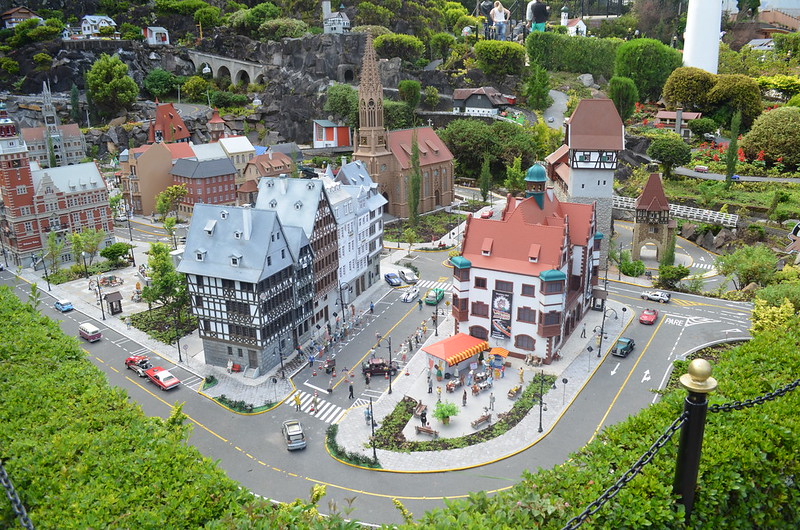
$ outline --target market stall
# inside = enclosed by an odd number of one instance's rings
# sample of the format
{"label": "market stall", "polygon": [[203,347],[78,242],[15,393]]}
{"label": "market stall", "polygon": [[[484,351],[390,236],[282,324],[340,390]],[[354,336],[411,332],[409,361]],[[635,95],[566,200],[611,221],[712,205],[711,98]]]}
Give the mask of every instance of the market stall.
{"label": "market stall", "polygon": [[437,380],[448,379],[457,379],[463,385],[463,380],[467,373],[476,365],[477,361],[475,357],[488,348],[487,341],[462,333],[460,333],[424,347],[423,351],[428,355],[428,366],[432,374]]}

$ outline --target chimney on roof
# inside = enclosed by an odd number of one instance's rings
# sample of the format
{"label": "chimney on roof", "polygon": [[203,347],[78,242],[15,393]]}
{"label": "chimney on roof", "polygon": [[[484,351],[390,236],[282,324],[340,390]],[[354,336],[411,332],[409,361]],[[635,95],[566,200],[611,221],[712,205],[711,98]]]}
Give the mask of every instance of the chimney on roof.
{"label": "chimney on roof", "polygon": [[252,217],[250,205],[246,204],[247,205],[243,205],[242,215],[243,221],[243,234],[242,236],[244,240],[249,240],[251,235],[252,229]]}
{"label": "chimney on roof", "polygon": [[682,109],[683,108],[679,107],[676,110],[676,115],[675,132],[680,136],[682,136],[681,132],[682,116]]}
{"label": "chimney on roof", "polygon": [[342,157],[341,155],[341,166],[343,166],[347,164],[347,158],[344,154]]}

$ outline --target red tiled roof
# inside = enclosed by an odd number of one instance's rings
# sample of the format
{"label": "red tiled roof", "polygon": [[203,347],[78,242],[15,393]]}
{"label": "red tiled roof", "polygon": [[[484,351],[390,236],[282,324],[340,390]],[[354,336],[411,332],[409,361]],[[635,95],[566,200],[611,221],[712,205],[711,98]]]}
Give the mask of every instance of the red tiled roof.
{"label": "red tiled roof", "polygon": [[567,143],[571,149],[606,150],[624,150],[624,127],[621,119],[611,99],[582,99],[572,115],[566,122],[566,131]]}
{"label": "red tiled roof", "polygon": [[[677,114],[675,111],[670,111],[662,110],[656,113],[655,119],[676,120]],[[691,112],[683,111],[682,114],[682,120],[687,121],[701,118],[703,113],[697,112]]]}
{"label": "red tiled roof", "polygon": [[172,103],[166,103],[157,105],[155,117],[149,129],[148,141],[151,143],[155,142],[155,131],[158,130],[162,131],[164,142],[174,142],[189,138],[190,134],[184,122]]}
{"label": "red tiled roof", "polygon": [[478,88],[463,88],[454,90],[453,96],[453,100],[465,100],[475,94],[479,94],[486,95],[488,100],[494,105],[508,105],[509,103],[507,99],[496,89],[492,87],[482,87]]}
{"label": "red tiled roof", "polygon": [[410,169],[412,131],[417,130],[417,141],[420,152],[420,166],[422,167],[433,164],[452,161],[453,156],[445,144],[430,127],[421,127],[414,129],[405,129],[388,132],[388,147],[399,163],[402,169]]}
{"label": "red tiled roof", "polygon": [[256,192],[258,189],[258,183],[254,180],[247,180],[239,187],[237,191],[244,193]]}
{"label": "red tiled roof", "polygon": [[172,155],[172,159],[174,160],[182,158],[193,158],[196,156],[190,144],[185,142],[181,142],[177,143],[169,143],[164,145],[170,150]]}
{"label": "red tiled roof", "polygon": [[[46,127],[34,127],[32,128],[23,128],[21,131],[21,135],[26,142],[37,142],[43,140],[46,129]],[[79,126],[76,124],[66,124],[57,126],[61,134],[63,139],[74,138],[80,138],[81,134]]]}
{"label": "red tiled roof", "polygon": [[559,147],[559,148],[549,155],[545,156],[545,162],[549,164],[553,164],[557,162],[567,162],[567,155],[569,150],[569,146],[565,144]]}
{"label": "red tiled roof", "polygon": [[448,366],[452,366],[470,357],[488,349],[488,343],[484,340],[462,333],[457,334],[427,346],[423,347],[423,351],[434,357],[441,359],[447,362]]}
{"label": "red tiled roof", "polygon": [[[536,276],[546,270],[557,269],[562,266],[561,259],[565,236],[569,236],[568,242],[573,245],[588,246],[592,232],[591,227],[594,214],[594,204],[560,203],[551,190],[544,193],[543,208],[539,207],[534,197],[512,202],[513,206],[507,209],[500,220],[494,220],[469,217],[463,245],[463,257],[469,260],[474,267]],[[533,245],[538,245],[538,261],[532,262],[529,258]],[[490,255],[483,255],[487,238],[492,240]]]}
{"label": "red tiled roof", "polygon": [[277,153],[266,153],[255,157],[248,161],[247,166],[253,165],[256,169],[258,175],[263,176],[272,174],[278,171],[289,173],[292,167],[292,161],[290,157],[283,153],[275,152]]}
{"label": "red tiled roof", "polygon": [[212,113],[212,118],[207,122],[210,123],[225,123],[225,122],[220,116],[218,109],[215,108]]}
{"label": "red tiled roof", "polygon": [[659,174],[655,173],[651,173],[642,193],[635,203],[635,208],[638,210],[642,209],[650,212],[669,211],[669,203],[665,195]]}

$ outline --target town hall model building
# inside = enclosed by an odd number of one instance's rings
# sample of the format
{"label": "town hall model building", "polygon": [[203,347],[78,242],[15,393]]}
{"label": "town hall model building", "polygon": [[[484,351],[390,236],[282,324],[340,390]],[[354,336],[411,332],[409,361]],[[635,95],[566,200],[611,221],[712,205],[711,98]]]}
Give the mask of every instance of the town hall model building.
{"label": "town hall model building", "polygon": [[418,212],[423,213],[451,204],[453,200],[453,155],[431,127],[387,131],[384,126],[383,105],[383,91],[371,34],[368,33],[359,84],[359,128],[356,135],[356,146],[353,159],[363,161],[368,172],[379,186],[379,192],[388,200],[387,213],[397,217],[407,218],[409,214],[408,200],[411,169],[412,142],[415,136],[419,151],[421,185]]}

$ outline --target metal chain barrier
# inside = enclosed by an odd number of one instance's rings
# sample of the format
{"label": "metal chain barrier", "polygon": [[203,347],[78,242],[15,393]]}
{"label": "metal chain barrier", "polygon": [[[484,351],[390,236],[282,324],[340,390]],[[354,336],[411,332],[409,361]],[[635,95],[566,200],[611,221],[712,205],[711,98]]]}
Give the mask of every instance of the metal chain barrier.
{"label": "metal chain barrier", "polygon": [[800,384],[800,379],[797,379],[782,388],[755,398],[738,401],[717,405],[713,405],[708,408],[709,412],[729,412],[735,410],[741,410],[748,407],[752,407],[773,400],[786,394],[796,389]]}
{"label": "metal chain barrier", "polygon": [[4,488],[6,495],[10,502],[14,513],[17,517],[22,527],[29,530],[33,530],[34,527],[27,514],[26,510],[12,484],[1,461],[0,462],[0,484]]}
{"label": "metal chain barrier", "polygon": [[668,443],[676,432],[681,428],[687,417],[685,412],[680,415],[650,447],[622,476],[597,499],[587,506],[583,512],[573,518],[564,526],[562,530],[573,530],[577,528],[591,516],[602,508],[603,505],[610,500],[628,483],[640,473],[644,467],[654,458],[658,451]]}

